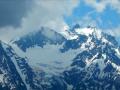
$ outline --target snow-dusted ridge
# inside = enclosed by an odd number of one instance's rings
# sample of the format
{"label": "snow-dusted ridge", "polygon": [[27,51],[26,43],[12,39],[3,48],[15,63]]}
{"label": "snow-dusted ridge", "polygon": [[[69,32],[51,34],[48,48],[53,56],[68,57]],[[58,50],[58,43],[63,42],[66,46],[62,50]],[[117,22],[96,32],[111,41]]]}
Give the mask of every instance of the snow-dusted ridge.
{"label": "snow-dusted ridge", "polygon": [[[115,39],[113,36],[105,34],[98,29],[89,27],[90,28],[83,28],[77,27],[76,29],[75,27],[73,31],[66,30],[64,31],[59,33],[55,32],[50,29],[44,28],[43,31],[38,32],[34,32],[20,38],[16,41],[9,44],[14,48],[14,49],[17,54],[21,57],[27,57],[29,61],[28,62],[28,63],[36,74],[35,80],[39,80],[34,82],[39,82],[38,86],[42,84],[44,89],[47,90],[46,88],[50,88],[52,90],[68,90],[65,88],[69,88],[75,90],[84,90],[86,87],[86,90],[91,90],[92,87],[93,89],[94,90],[110,90],[114,89],[111,87],[115,87],[115,90],[119,90],[117,89],[120,88],[119,80],[120,74],[120,53],[119,48]],[[62,42],[58,43],[59,39]],[[20,48],[25,48],[25,51]]]}
{"label": "snow-dusted ridge", "polygon": [[94,34],[99,38],[101,38],[101,35],[102,31],[101,30],[94,27],[82,27],[84,28],[78,27],[80,28],[75,28],[73,29],[75,30],[71,31],[68,29],[63,30],[65,31],[60,32],[61,34],[69,40],[76,39],[78,38],[80,34],[83,35],[89,36],[90,35]]}

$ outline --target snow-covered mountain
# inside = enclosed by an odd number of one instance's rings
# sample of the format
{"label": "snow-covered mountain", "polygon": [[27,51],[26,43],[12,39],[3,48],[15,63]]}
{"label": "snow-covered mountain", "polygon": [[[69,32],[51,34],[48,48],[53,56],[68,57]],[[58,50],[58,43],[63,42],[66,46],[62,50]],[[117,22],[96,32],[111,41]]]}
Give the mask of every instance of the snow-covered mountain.
{"label": "snow-covered mountain", "polygon": [[[24,36],[17,39],[12,40],[8,45],[1,42],[0,47],[1,58],[0,67],[2,73],[0,74],[1,88],[4,90],[3,87],[10,89],[14,88],[18,90],[22,90],[20,89],[27,90],[119,90],[120,86],[120,48],[117,42],[114,37],[92,27],[82,28],[81,29],[79,25],[75,25],[72,29],[63,31],[59,33],[55,31],[48,28],[43,27],[39,30],[35,32],[32,32]],[[9,80],[4,80],[7,79]]]}

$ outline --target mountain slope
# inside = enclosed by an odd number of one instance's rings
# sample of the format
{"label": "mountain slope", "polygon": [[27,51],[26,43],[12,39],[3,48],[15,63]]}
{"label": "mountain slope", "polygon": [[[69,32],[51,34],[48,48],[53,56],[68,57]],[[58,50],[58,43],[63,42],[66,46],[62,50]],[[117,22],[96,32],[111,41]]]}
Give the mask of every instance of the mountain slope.
{"label": "mountain slope", "polygon": [[118,44],[114,37],[112,36],[90,27],[86,28],[75,27],[70,31],[65,31],[63,34],[67,33],[69,35],[75,36],[75,38],[66,39],[63,35],[56,32],[47,28],[46,29],[42,28],[41,29],[40,31],[32,33],[20,38],[19,40],[12,41],[12,46],[17,54],[22,57],[26,57],[29,59],[28,63],[34,72],[35,76],[35,82],[40,82],[36,84],[42,88],[40,89],[47,90],[118,90],[120,87],[119,76],[120,78],[120,49]]}
{"label": "mountain slope", "polygon": [[[73,59],[73,63],[71,65],[71,69],[64,72],[64,77],[67,82],[71,85],[73,85],[73,89],[76,90],[92,90],[90,89],[95,90],[115,90],[113,89],[118,90],[120,88],[120,84],[119,80],[120,76],[120,54],[118,50],[118,45],[110,42],[109,41],[105,43],[102,39],[103,37],[99,40],[97,40],[95,36],[95,38],[92,37],[91,43],[94,43],[94,47],[93,48],[89,47],[81,53],[76,56],[77,57]],[[113,38],[112,42],[116,43]]]}
{"label": "mountain slope", "polygon": [[0,73],[1,71],[0,76],[0,89],[3,90],[30,90],[30,89],[34,90],[38,90],[42,87],[38,86],[36,86],[36,82],[34,82],[34,79],[35,75],[31,67],[28,65],[27,60],[27,59],[19,57],[14,51],[11,46],[8,45],[0,41]]}
{"label": "mountain slope", "polygon": [[[4,90],[5,88],[5,90],[9,89],[13,90],[11,89],[15,89],[22,90],[20,89],[26,90],[26,87],[23,81],[22,80],[22,79],[19,74],[13,62],[13,61],[12,57],[11,59],[12,53],[9,53],[10,48],[7,48],[7,46],[1,42],[0,43],[0,69],[1,75],[0,73],[1,81],[1,87],[0,88]],[[7,52],[4,50],[6,47],[7,51]]]}

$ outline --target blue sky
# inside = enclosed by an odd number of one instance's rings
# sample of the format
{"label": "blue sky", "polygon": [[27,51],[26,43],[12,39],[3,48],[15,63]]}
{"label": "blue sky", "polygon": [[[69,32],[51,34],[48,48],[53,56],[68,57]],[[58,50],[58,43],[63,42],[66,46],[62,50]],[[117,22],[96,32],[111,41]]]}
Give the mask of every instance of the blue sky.
{"label": "blue sky", "polygon": [[[103,30],[108,29],[113,29],[117,27],[119,27],[120,23],[120,13],[116,12],[118,11],[116,10],[110,6],[108,5],[106,5],[106,8],[101,12],[97,12],[97,10],[91,6],[86,4],[84,1],[81,1],[75,9],[74,7],[72,14],[69,16],[64,16],[64,18],[67,24],[68,22],[69,26],[71,26],[76,23],[79,23],[79,21],[83,22],[79,24],[84,25],[85,22],[84,22],[83,18],[88,17],[89,17],[88,20],[89,23],[87,24],[92,25],[96,24],[95,26],[98,28],[105,29]],[[92,21],[92,20],[95,22],[94,24]],[[90,22],[89,20],[90,17]],[[98,0],[100,1],[102,0]]]}

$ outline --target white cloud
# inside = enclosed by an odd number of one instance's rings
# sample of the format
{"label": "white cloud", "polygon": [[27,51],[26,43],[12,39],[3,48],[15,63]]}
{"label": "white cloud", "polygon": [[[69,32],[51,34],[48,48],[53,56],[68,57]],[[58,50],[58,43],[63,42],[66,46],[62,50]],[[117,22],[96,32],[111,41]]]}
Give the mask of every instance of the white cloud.
{"label": "white cloud", "polygon": [[75,25],[77,23],[83,27],[91,26],[94,27],[98,27],[98,26],[97,22],[101,23],[102,22],[100,18],[94,19],[91,18],[93,17],[89,16],[93,13],[95,13],[95,11],[90,11],[92,12],[89,12],[85,15],[79,20],[77,21],[76,19]]}
{"label": "white cloud", "polygon": [[90,6],[96,9],[97,12],[103,12],[106,8],[108,6],[112,7],[114,9],[119,13],[120,13],[120,5],[119,7],[120,3],[120,0],[100,0],[98,3],[97,0],[85,0],[85,3]]}
{"label": "white cloud", "polygon": [[85,0],[86,4],[96,9],[98,12],[102,12],[106,7],[106,1],[105,3],[106,0],[103,1],[101,0],[102,1],[98,3],[96,0]]}
{"label": "white cloud", "polygon": [[85,16],[79,21],[77,22],[83,27],[87,27],[88,25],[93,27],[97,27],[97,23],[95,19],[94,21],[90,16],[85,15],[87,16]]}
{"label": "white cloud", "polygon": [[115,37],[119,44],[120,46],[120,26],[118,26],[118,27],[110,29],[104,30],[103,29],[104,32],[109,34]]}
{"label": "white cloud", "polygon": [[112,29],[104,30],[108,33],[109,33],[117,38],[120,38],[120,26]]}
{"label": "white cloud", "polygon": [[0,39],[5,40],[3,41],[7,41],[16,36],[19,36],[32,31],[37,30],[42,26],[44,26],[51,27],[51,28],[56,30],[57,31],[61,30],[65,25],[67,25],[64,21],[63,16],[66,15],[70,15],[75,7],[79,4],[79,0],[35,0],[35,4],[32,9],[31,12],[29,12],[27,17],[23,18],[21,25],[21,27],[17,28],[11,27],[13,26],[9,27],[5,27],[0,29]]}

